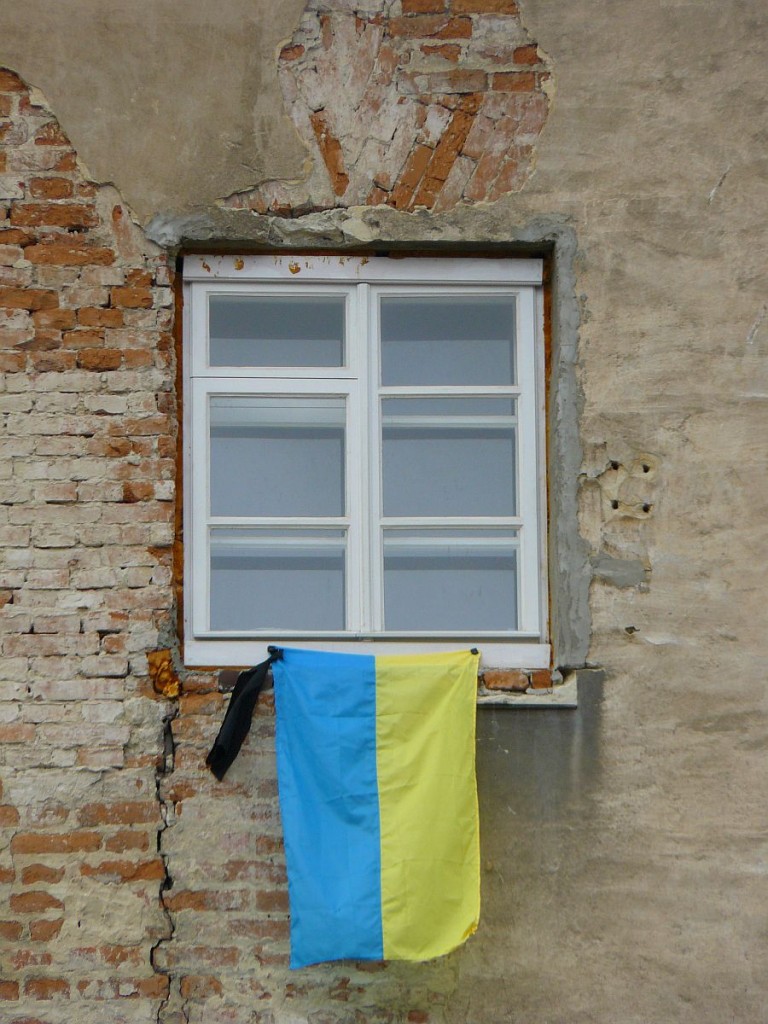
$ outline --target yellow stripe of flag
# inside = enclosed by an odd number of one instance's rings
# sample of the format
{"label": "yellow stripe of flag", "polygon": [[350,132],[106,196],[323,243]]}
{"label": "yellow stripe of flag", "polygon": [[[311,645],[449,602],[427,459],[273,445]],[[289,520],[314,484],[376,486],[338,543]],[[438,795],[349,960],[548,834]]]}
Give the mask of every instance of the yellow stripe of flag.
{"label": "yellow stripe of flag", "polygon": [[450,952],[476,930],[480,907],[479,828],[475,770],[475,723],[478,656],[466,650],[442,655],[376,657],[376,704],[377,762],[381,840],[381,891],[384,958],[389,959],[426,960]]}

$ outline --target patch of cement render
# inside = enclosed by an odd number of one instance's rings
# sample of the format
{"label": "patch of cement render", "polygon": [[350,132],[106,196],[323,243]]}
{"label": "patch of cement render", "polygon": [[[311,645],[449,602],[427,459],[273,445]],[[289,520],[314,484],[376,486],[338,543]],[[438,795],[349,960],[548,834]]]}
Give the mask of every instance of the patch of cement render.
{"label": "patch of cement render", "polygon": [[595,577],[620,588],[631,588],[647,582],[648,573],[642,561],[638,559],[624,559],[613,557],[603,552],[591,558],[591,564]]}

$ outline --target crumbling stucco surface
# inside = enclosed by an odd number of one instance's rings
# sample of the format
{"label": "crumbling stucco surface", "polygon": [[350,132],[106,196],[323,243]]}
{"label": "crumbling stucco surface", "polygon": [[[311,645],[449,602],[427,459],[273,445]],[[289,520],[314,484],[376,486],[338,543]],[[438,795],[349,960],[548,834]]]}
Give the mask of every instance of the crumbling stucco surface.
{"label": "crumbling stucco surface", "polygon": [[[768,1003],[764,917],[768,723],[764,565],[768,498],[763,461],[768,433],[765,110],[768,103],[768,9],[757,0],[586,3],[524,0],[520,19],[552,66],[554,92],[532,173],[515,194],[441,213],[358,206],[288,218],[225,208],[214,200],[269,179],[305,179],[307,152],[289,120],[277,79],[278,51],[300,24],[303,5],[248,4],[249,17],[280,37],[259,64],[259,95],[250,83],[224,100],[183,106],[197,83],[198,65],[178,60],[167,101],[191,149],[167,145],[167,122],[142,116],[142,153],[134,159],[115,73],[168,83],[163,58],[146,61],[106,32],[84,68],[68,64],[95,5],[71,4],[66,24],[58,6],[16,3],[0,56],[47,93],[94,177],[115,182],[158,246],[306,249],[508,246],[552,255],[554,380],[549,437],[554,637],[563,664],[603,666],[583,673],[578,711],[481,711],[480,752],[485,912],[479,933],[454,957],[422,967],[339,965],[290,974],[285,966],[286,904],[274,787],[271,707],[263,700],[251,738],[223,787],[214,783],[202,764],[225,705],[214,673],[186,673],[178,662],[172,602],[152,635],[129,632],[130,641],[173,651],[182,692],[141,690],[145,651],[136,651],[129,675],[104,683],[127,723],[127,752],[147,762],[106,765],[97,783],[117,806],[131,784],[144,802],[155,770],[159,789],[152,811],[167,875],[139,886],[154,932],[138,942],[144,979],[168,978],[156,997],[87,1003],[76,987],[42,1001],[38,979],[112,977],[133,969],[89,962],[72,917],[55,941],[5,929],[7,975],[20,978],[20,990],[0,987],[12,1019],[128,1021],[205,1024],[396,1024],[637,1024],[759,1022]],[[12,856],[4,849],[1,881],[12,896],[24,895],[24,872],[42,863],[35,886],[88,912],[89,935],[109,943],[104,907],[128,904],[116,879],[89,880],[86,901],[78,865],[62,854]],[[25,788],[27,748],[16,742],[3,750],[4,826],[11,840],[17,805],[31,830],[62,833],[70,827],[51,817],[93,803],[82,776],[62,766],[35,769],[33,784],[63,794],[64,809],[40,807]],[[47,698],[33,679],[45,666],[13,664],[23,676],[3,682],[3,721],[37,727],[41,715],[96,713],[82,678],[69,700]],[[205,145],[220,118],[249,118],[256,103],[266,114],[257,137],[258,174],[239,176],[233,150]],[[206,21],[215,72],[224,78],[253,59],[252,33],[221,35]],[[175,8],[171,48],[196,37],[201,4]],[[26,513],[3,505],[15,570]],[[116,24],[138,26],[149,5],[115,5]],[[124,922],[132,943],[143,922],[135,901]],[[163,745],[160,716],[170,717],[175,750]],[[36,592],[35,580],[12,576],[21,591]],[[128,830],[107,821],[105,842]],[[51,759],[69,757],[63,733]],[[96,399],[110,386],[95,376]],[[170,368],[158,390],[174,387]],[[55,903],[40,918],[58,920]],[[88,864],[113,858],[90,852]]]}

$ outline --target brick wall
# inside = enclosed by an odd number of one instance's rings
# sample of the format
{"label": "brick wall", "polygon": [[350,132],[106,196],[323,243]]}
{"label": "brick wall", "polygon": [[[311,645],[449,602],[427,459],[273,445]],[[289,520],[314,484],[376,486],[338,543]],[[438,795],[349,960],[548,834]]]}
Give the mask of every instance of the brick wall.
{"label": "brick wall", "polygon": [[262,697],[248,743],[224,783],[217,783],[203,764],[225,710],[216,672],[185,672],[179,662],[173,565],[175,534],[176,410],[172,273],[165,255],[148,244],[113,188],[91,183],[45,102],[10,72],[0,71],[0,405],[4,432],[0,465],[0,643],[0,1020],[20,1024],[130,1024],[159,1020],[167,1024],[269,1024],[281,1020],[370,1024],[437,1022],[456,973],[450,958],[428,965],[342,964],[289,973],[287,895],[276,788],[271,697]]}
{"label": "brick wall", "polygon": [[154,1020],[169,981],[152,967],[152,949],[172,928],[158,896],[166,873],[157,845],[163,821],[155,774],[162,765],[164,703],[150,694],[146,653],[169,628],[176,447],[171,275],[164,255],[146,245],[114,189],[89,182],[68,140],[44,103],[10,72],[0,72],[0,404],[3,436],[0,452],[0,741],[2,792],[0,799],[0,949],[0,1019],[79,1023]]}

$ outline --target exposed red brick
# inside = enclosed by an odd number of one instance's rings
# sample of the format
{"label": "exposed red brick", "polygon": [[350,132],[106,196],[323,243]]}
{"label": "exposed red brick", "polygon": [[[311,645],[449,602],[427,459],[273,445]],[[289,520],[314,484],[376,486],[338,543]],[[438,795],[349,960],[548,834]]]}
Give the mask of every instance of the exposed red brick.
{"label": "exposed red brick", "polygon": [[151,308],[153,304],[152,293],[148,288],[129,286],[114,287],[110,293],[112,305],[125,308],[142,308],[146,309]]}
{"label": "exposed red brick", "polygon": [[18,941],[21,936],[23,928],[21,923],[15,920],[11,921],[0,921],[0,938],[12,942]]}
{"label": "exposed red brick", "polygon": [[427,1011],[417,1010],[410,1010],[407,1015],[407,1020],[408,1024],[428,1024],[429,1020],[429,1014]]}
{"label": "exposed red brick", "polygon": [[534,72],[503,72],[501,73],[496,73],[491,76],[491,87],[493,91],[520,92],[531,92],[535,89],[536,83]]}
{"label": "exposed red brick", "polygon": [[53,962],[53,958],[51,954],[47,952],[43,952],[31,949],[20,949],[12,956],[11,961],[17,970],[32,966],[49,966]]}
{"label": "exposed red brick", "polygon": [[550,669],[537,669],[530,672],[531,680],[531,686],[535,689],[547,689],[552,688],[553,684],[552,681]]}
{"label": "exposed red brick", "polygon": [[69,146],[70,144],[60,127],[55,121],[51,121],[38,130],[34,140],[36,145]]}
{"label": "exposed red brick", "polygon": [[497,14],[514,15],[518,13],[517,3],[513,0],[452,0],[452,9],[454,13],[479,14]]}
{"label": "exposed red brick", "polygon": [[104,343],[104,329],[77,329],[72,331],[68,331],[62,335],[62,343],[64,347],[76,350],[93,349],[102,350]]}
{"label": "exposed red brick", "polygon": [[35,311],[32,316],[33,322],[37,328],[51,328],[58,332],[69,329],[75,326],[76,320],[76,314],[74,310],[62,308],[54,308]]}
{"label": "exposed red brick", "polygon": [[437,56],[454,63],[458,62],[461,52],[461,47],[457,44],[422,44],[420,48],[423,53],[427,56]]}
{"label": "exposed red brick", "polygon": [[258,910],[265,912],[288,912],[288,895],[287,888],[257,891],[254,895],[255,897],[255,905]]}
{"label": "exposed red brick", "polygon": [[122,362],[122,355],[119,350],[98,348],[99,349],[84,349],[78,352],[76,358],[77,366],[84,370],[95,371],[108,371],[118,369]]}
{"label": "exposed red brick", "polygon": [[51,290],[24,288],[0,287],[0,307],[23,309],[31,311],[47,308],[57,307],[59,303],[58,293]]}
{"label": "exposed red brick", "polygon": [[122,501],[126,503],[136,503],[151,500],[154,496],[154,488],[152,484],[139,482],[132,482],[123,484]]}
{"label": "exposed red brick", "polygon": [[337,196],[343,195],[349,185],[349,178],[344,167],[343,157],[339,140],[330,133],[323,110],[311,114],[311,122],[324,162],[329,173],[333,190]]}
{"label": "exposed red brick", "polygon": [[522,46],[515,49],[513,55],[513,62],[520,65],[534,65],[539,63],[539,57],[537,43]]}
{"label": "exposed red brick", "polygon": [[135,830],[123,830],[111,836],[106,840],[105,849],[111,852],[124,852],[130,850],[136,850],[145,851],[149,849],[150,842],[150,838],[148,833]]}
{"label": "exposed red brick", "polygon": [[26,87],[20,78],[11,71],[4,69],[0,69],[0,92],[26,92]]}
{"label": "exposed red brick", "polygon": [[379,187],[375,186],[371,191],[366,199],[366,205],[370,205],[372,206],[385,204],[389,196],[389,192],[385,191]]}
{"label": "exposed red brick", "polygon": [[81,824],[87,826],[106,824],[136,824],[152,822],[158,822],[158,808],[154,799],[148,799],[143,801],[123,801],[111,803],[94,803],[84,806],[78,813],[78,817]]}
{"label": "exposed red brick", "polygon": [[102,307],[84,307],[77,310],[77,322],[84,326],[110,328],[118,328],[123,326],[124,322],[124,315],[122,310],[118,309]]}
{"label": "exposed red brick", "polygon": [[[254,905],[254,894],[249,890],[214,891],[210,890],[187,890],[172,894],[166,898],[166,905],[171,912],[177,912],[187,910],[202,911],[243,910]],[[258,904],[258,897],[265,895],[256,893],[256,904],[259,910],[270,909]]]}
{"label": "exposed red brick", "polygon": [[483,681],[486,688],[490,690],[495,690],[517,692],[525,692],[528,688],[530,684],[527,674],[518,670],[484,670],[483,675]]}
{"label": "exposed red brick", "polygon": [[76,831],[65,833],[23,832],[15,834],[11,841],[11,849],[14,854],[67,854],[76,852],[91,851],[99,849],[101,842],[101,836],[98,832],[84,831]]}
{"label": "exposed red brick", "polygon": [[181,977],[180,988],[182,999],[202,1000],[214,996],[222,995],[223,987],[219,979],[212,975],[185,975]]}
{"label": "exposed red brick", "polygon": [[95,865],[86,863],[80,866],[80,873],[85,877],[97,877],[108,876],[124,882],[147,880],[158,880],[164,877],[165,871],[162,859],[155,858],[149,861],[138,862],[126,860],[103,861]]}
{"label": "exposed red brick", "polygon": [[147,270],[139,268],[132,268],[126,271],[125,277],[127,285],[135,287],[139,287],[148,288],[152,283],[152,274]]}
{"label": "exposed red brick", "polygon": [[65,979],[57,978],[31,978],[26,981],[24,985],[24,994],[34,999],[47,1000],[54,999],[58,997],[70,998],[70,985]]}
{"label": "exposed red brick", "polygon": [[433,155],[433,151],[430,147],[423,145],[417,145],[411,153],[403,171],[387,202],[399,210],[407,207],[417,186],[421,179]]}
{"label": "exposed red brick", "polygon": [[5,885],[11,885],[16,879],[16,871],[11,867],[0,867],[0,884]]}
{"label": "exposed red brick", "polygon": [[11,910],[17,913],[39,913],[51,909],[63,909],[64,903],[45,891],[36,890],[19,894],[15,894],[10,897],[9,904]]}
{"label": "exposed red brick", "polygon": [[20,229],[16,228],[2,228],[0,231],[0,244],[5,245],[16,245],[24,247],[30,245],[33,239],[31,234]]}
{"label": "exposed red brick", "polygon": [[414,197],[411,206],[422,205],[431,206],[443,185],[460,151],[473,123],[473,115],[457,109],[445,130],[436,148],[425,172],[423,182]]}
{"label": "exposed red brick", "polygon": [[12,981],[0,981],[0,1000],[6,1001],[13,1000],[18,1000],[19,996],[19,986],[18,982]]}
{"label": "exposed red brick", "polygon": [[64,877],[64,867],[55,868],[42,864],[33,864],[25,867],[22,871],[21,880],[23,884],[34,884],[39,882],[48,883],[57,883]]}
{"label": "exposed red brick", "polygon": [[[34,264],[72,266],[97,265],[104,266],[111,265],[115,259],[115,254],[111,249],[75,240],[69,241],[60,241],[56,240],[28,246],[25,251],[25,258]],[[4,233],[0,231],[0,242]]]}
{"label": "exposed red brick", "polygon": [[280,51],[279,59],[283,61],[292,61],[297,59],[304,53],[305,49],[303,45],[299,44],[287,45]]}
{"label": "exposed red brick", "polygon": [[12,805],[0,805],[0,827],[9,827],[17,825],[19,821],[19,814],[17,809]]}
{"label": "exposed red brick", "polygon": [[38,227],[43,226],[50,227],[54,226],[71,229],[81,229],[95,226],[98,222],[98,217],[94,208],[90,205],[78,204],[64,204],[41,203],[37,204],[15,204],[11,211],[11,223],[20,226]]}
{"label": "exposed red brick", "polygon": [[60,918],[55,920],[40,920],[31,922],[29,928],[30,936],[33,941],[47,942],[57,937],[60,932],[64,922],[64,918]]}
{"label": "exposed red brick", "polygon": [[74,186],[71,180],[64,178],[37,178],[31,180],[29,184],[30,193],[34,198],[57,199],[64,199],[73,196]]}

